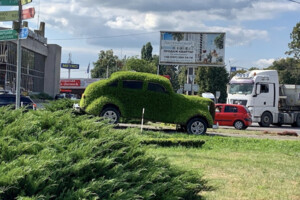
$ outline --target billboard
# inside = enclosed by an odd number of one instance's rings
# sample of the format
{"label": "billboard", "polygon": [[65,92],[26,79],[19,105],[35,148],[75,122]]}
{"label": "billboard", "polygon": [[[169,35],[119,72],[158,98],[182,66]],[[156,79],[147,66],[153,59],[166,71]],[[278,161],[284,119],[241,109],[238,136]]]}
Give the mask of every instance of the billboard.
{"label": "billboard", "polygon": [[63,89],[84,89],[90,84],[99,80],[101,79],[97,79],[93,78],[95,79],[77,78],[79,79],[61,79],[60,82],[60,88]]}
{"label": "billboard", "polygon": [[217,33],[203,32],[184,32],[164,31],[160,31],[160,46],[159,65],[181,65],[208,66],[224,66],[225,46],[225,33],[221,32]]}

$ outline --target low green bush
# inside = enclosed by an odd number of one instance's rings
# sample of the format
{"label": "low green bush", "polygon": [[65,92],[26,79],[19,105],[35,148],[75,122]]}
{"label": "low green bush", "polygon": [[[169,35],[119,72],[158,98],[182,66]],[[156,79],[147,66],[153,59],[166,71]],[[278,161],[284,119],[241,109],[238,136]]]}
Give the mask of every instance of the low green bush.
{"label": "low green bush", "polygon": [[76,103],[75,101],[67,98],[63,98],[65,99],[61,99],[53,101],[49,101],[48,103],[44,104],[45,109],[49,111],[53,111],[52,112],[66,109],[70,109],[73,108],[73,104]]}
{"label": "low green bush", "polygon": [[139,137],[138,130],[115,130],[101,122],[97,122],[98,118],[90,119],[87,115],[74,116],[68,109],[52,112],[46,110],[30,111],[25,113],[19,110],[10,110],[6,108],[0,108],[0,199],[8,200],[13,199],[114,199],[118,200],[135,199],[188,199],[192,200],[201,199],[198,195],[205,183],[196,173],[188,172],[172,167],[164,160],[146,154],[147,147],[141,144]]}
{"label": "low green bush", "polygon": [[161,139],[155,138],[157,139],[146,139],[142,141],[142,144],[147,144],[145,145],[153,144],[165,147],[176,146],[193,147],[200,147],[206,142],[201,140],[197,140],[179,139],[172,138],[168,139]]}
{"label": "low green bush", "polygon": [[54,100],[52,99],[54,98],[49,95],[45,93],[40,93],[38,94],[32,94],[29,96],[33,99],[50,100]]}

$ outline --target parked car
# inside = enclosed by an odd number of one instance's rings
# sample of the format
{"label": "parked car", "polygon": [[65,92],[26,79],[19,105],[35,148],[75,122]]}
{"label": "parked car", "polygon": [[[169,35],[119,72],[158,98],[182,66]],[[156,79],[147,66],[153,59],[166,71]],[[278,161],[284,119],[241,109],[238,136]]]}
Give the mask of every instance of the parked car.
{"label": "parked car", "polygon": [[212,127],[214,119],[215,110],[214,103],[209,99],[196,96],[189,96],[175,93],[172,88],[170,81],[164,77],[152,74],[136,72],[116,72],[108,79],[98,81],[91,84],[85,90],[80,102],[80,108],[86,112],[95,115],[101,116],[110,120],[111,123],[118,123],[121,116],[122,117],[128,119],[142,119],[142,110],[145,108],[144,119],[150,121],[178,124],[189,133],[194,134],[205,134],[207,127]]}
{"label": "parked car", "polygon": [[[15,105],[16,101],[16,95],[14,94],[0,94],[0,106],[2,106]],[[36,110],[36,105],[32,100],[30,97],[24,96],[20,96],[20,100],[21,106],[28,108],[26,109],[31,109]]]}
{"label": "parked car", "polygon": [[252,124],[251,116],[250,112],[246,107],[242,105],[232,104],[216,104],[216,108],[215,119],[214,123],[217,124],[217,123],[221,126],[234,126],[236,129],[240,130],[245,129]]}

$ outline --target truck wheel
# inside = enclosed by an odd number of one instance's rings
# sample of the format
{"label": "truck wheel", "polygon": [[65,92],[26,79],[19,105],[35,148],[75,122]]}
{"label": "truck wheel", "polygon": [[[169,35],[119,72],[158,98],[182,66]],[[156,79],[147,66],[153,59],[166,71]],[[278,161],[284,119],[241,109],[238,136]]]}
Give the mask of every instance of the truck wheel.
{"label": "truck wheel", "polygon": [[106,108],[101,112],[100,116],[107,120],[109,120],[107,121],[111,124],[115,124],[119,122],[120,114],[118,110],[116,108],[112,107],[108,107]]}
{"label": "truck wheel", "polygon": [[194,134],[198,135],[205,134],[207,129],[207,125],[206,123],[203,119],[199,118],[194,118],[190,120],[187,124],[187,130],[188,134]]}
{"label": "truck wheel", "polygon": [[261,122],[258,124],[262,127],[269,127],[270,125],[273,121],[273,119],[271,113],[267,112],[264,112],[261,117]]}
{"label": "truck wheel", "polygon": [[298,127],[300,127],[300,115],[299,113],[296,119],[295,125]]}
{"label": "truck wheel", "polygon": [[244,127],[245,126],[243,122],[239,120],[238,120],[234,122],[234,125],[235,129],[242,130]]}

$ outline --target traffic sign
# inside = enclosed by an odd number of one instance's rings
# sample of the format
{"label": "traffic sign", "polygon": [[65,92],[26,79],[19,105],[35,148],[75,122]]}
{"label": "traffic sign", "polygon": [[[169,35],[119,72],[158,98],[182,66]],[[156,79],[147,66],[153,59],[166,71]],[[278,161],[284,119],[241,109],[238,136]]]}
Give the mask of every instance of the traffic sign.
{"label": "traffic sign", "polygon": [[235,72],[237,70],[236,67],[231,67],[230,70],[230,72]]}
{"label": "traffic sign", "polygon": [[18,20],[19,17],[18,12],[19,11],[1,11],[0,14],[0,21],[11,21]]}
{"label": "traffic sign", "polygon": [[[1,0],[0,3],[1,6],[18,6],[19,4],[19,0]],[[32,2],[32,0],[21,0],[21,4],[24,5]]]}
{"label": "traffic sign", "polygon": [[22,19],[29,19],[34,17],[35,13],[35,8],[33,7],[31,8],[30,8],[22,10]]}
{"label": "traffic sign", "polygon": [[64,63],[61,63],[61,68],[68,69],[79,69],[79,64]]}
{"label": "traffic sign", "polygon": [[29,32],[28,28],[22,28],[19,35],[19,39],[27,39]]}
{"label": "traffic sign", "polygon": [[[18,38],[18,33],[17,31],[12,29],[7,29],[9,30],[0,30],[0,41],[17,40]],[[29,31],[28,28],[22,28],[19,37],[20,35],[19,39],[26,39],[28,36]]]}
{"label": "traffic sign", "polygon": [[21,4],[24,5],[32,2],[32,0],[21,0]]}
{"label": "traffic sign", "polygon": [[8,30],[0,30],[0,41],[9,40],[14,40],[18,39],[18,32],[16,30],[10,29]]}

